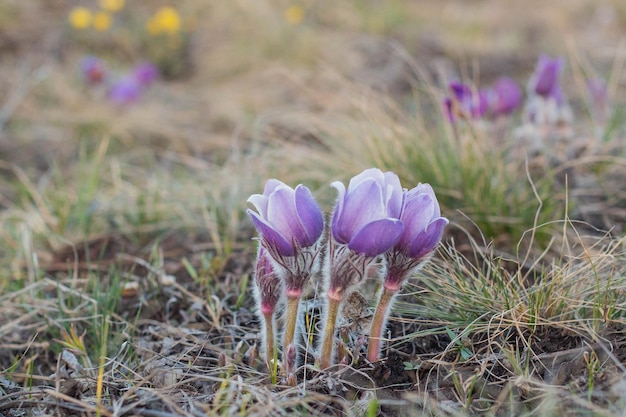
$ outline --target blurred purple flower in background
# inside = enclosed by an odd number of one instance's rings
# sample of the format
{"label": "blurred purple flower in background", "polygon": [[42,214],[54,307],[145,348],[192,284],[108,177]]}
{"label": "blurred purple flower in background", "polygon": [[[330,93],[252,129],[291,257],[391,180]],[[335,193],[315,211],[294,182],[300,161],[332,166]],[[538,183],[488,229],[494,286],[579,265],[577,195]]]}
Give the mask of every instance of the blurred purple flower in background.
{"label": "blurred purple flower in background", "polygon": [[106,70],[104,62],[100,59],[94,56],[85,56],[81,61],[80,66],[82,75],[84,79],[87,83],[95,85],[100,83],[104,81],[106,74]]}
{"label": "blurred purple flower in background", "polygon": [[154,83],[159,76],[159,70],[157,66],[149,62],[144,62],[137,65],[132,71],[133,76],[142,87],[147,87]]}
{"label": "blurred purple flower in background", "polygon": [[140,84],[132,77],[128,77],[128,76],[120,79],[111,85],[108,94],[110,101],[118,105],[126,105],[134,103],[139,100],[142,92]]}
{"label": "blurred purple flower in background", "polygon": [[539,59],[534,72],[529,81],[528,86],[529,94],[536,94],[545,98],[550,97],[554,98],[558,103],[563,99],[560,83],[560,76],[564,66],[564,60],[561,58],[552,58],[546,55],[541,55]]}
{"label": "blurred purple flower in background", "polygon": [[532,125],[546,126],[567,125],[572,121],[572,117],[571,109],[561,86],[561,74],[564,68],[565,62],[563,58],[552,58],[546,55],[540,55],[534,72],[528,81],[527,88],[528,97],[525,106],[525,117]]}
{"label": "blurred purple flower in background", "polygon": [[452,81],[449,85],[450,96],[446,97],[444,101],[444,107],[449,121],[455,122],[457,118],[466,119],[477,119],[483,117],[488,110],[489,102],[489,92],[486,90],[480,90],[476,91],[469,86],[463,83],[456,81]]}
{"label": "blurred purple flower in background", "polygon": [[494,117],[502,115],[508,115],[514,112],[521,104],[523,96],[522,90],[518,83],[511,78],[506,76],[500,78],[496,81],[491,89],[490,100],[490,114]]}

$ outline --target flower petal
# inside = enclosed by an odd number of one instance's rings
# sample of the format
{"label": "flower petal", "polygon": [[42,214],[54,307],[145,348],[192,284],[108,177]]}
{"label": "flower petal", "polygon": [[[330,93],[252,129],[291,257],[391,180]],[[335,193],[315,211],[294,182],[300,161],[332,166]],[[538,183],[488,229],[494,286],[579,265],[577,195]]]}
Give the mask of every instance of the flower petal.
{"label": "flower petal", "polygon": [[374,179],[377,183],[382,184],[384,183],[384,174],[380,169],[376,168],[370,168],[365,170],[351,179],[348,186],[348,190],[349,192],[361,183],[366,180],[370,179]]}
{"label": "flower petal", "polygon": [[293,243],[288,241],[277,231],[268,224],[264,219],[260,217],[258,213],[257,213],[249,209],[247,211],[259,233],[262,237],[270,246],[275,247],[282,256],[293,256],[295,253]]}
{"label": "flower petal", "polygon": [[433,200],[434,206],[434,212],[431,217],[431,221],[432,220],[438,217],[441,217],[441,213],[439,204],[434,191],[431,185],[426,183],[421,183],[416,187],[416,191],[430,195]]}
{"label": "flower petal", "polygon": [[250,203],[255,206],[257,210],[262,218],[267,218],[268,213],[267,211],[268,199],[271,194],[279,187],[289,187],[282,182],[276,179],[268,179],[265,185],[263,194],[254,194],[250,196],[246,201]]}
{"label": "flower petal", "polygon": [[324,226],[324,222],[323,215],[310,190],[305,185],[298,185],[295,190],[295,203],[298,216],[306,234],[307,238],[306,242],[300,242],[302,246],[310,246],[316,242],[322,233]]}
{"label": "flower petal", "polygon": [[551,95],[552,92],[555,85],[558,85],[560,74],[563,68],[564,63],[561,58],[552,59],[551,57],[542,54],[539,59],[534,73],[529,82],[529,86],[532,92],[545,97]]}
{"label": "flower petal", "polygon": [[384,177],[386,186],[385,193],[386,198],[385,205],[387,209],[387,215],[390,217],[399,218],[401,213],[404,196],[404,191],[401,185],[399,178],[395,173],[389,171],[384,173]]}
{"label": "flower petal", "polygon": [[288,187],[286,184],[276,179],[271,179],[267,180],[264,189],[263,195],[268,196],[278,188],[284,186],[284,187]]}
{"label": "flower petal", "polygon": [[403,234],[398,244],[403,247],[408,248],[415,237],[424,232],[433,218],[435,210],[433,197],[427,193],[415,193],[407,197],[401,219],[405,226]]}
{"label": "flower petal", "polygon": [[383,199],[381,185],[372,178],[368,178],[357,184],[353,189],[348,190],[340,218],[337,219],[334,233],[341,238],[343,242],[347,242],[351,241],[357,231],[367,224],[375,220],[387,217]]}
{"label": "flower petal", "polygon": [[343,210],[344,203],[345,199],[346,190],[344,184],[339,181],[335,181],[330,185],[338,190],[338,195],[336,200],[336,204],[333,211],[332,218],[331,229],[333,236],[337,242],[345,244],[349,241],[341,238],[337,233],[338,227]]}
{"label": "flower petal", "polygon": [[392,218],[384,218],[368,223],[357,232],[348,244],[350,249],[365,256],[371,257],[376,256],[385,252],[392,248],[396,243],[400,237],[404,229],[404,225],[400,220]]}
{"label": "flower petal", "polygon": [[267,216],[267,206],[268,200],[267,196],[260,194],[252,194],[247,200],[247,202],[252,204],[257,210],[261,217],[266,218]]}
{"label": "flower petal", "polygon": [[493,110],[494,116],[510,114],[522,103],[522,91],[518,84],[511,77],[500,77],[495,83],[493,89],[495,96],[495,101]]}
{"label": "flower petal", "polygon": [[441,217],[429,224],[425,231],[414,237],[409,246],[407,252],[408,256],[417,259],[422,258],[435,249],[441,240],[444,228],[448,223],[448,219]]}
{"label": "flower petal", "polygon": [[306,241],[306,235],[297,213],[295,203],[295,191],[289,187],[285,186],[276,188],[271,194],[268,199],[268,204],[267,223],[269,224],[287,240],[291,241],[294,239],[299,243]]}

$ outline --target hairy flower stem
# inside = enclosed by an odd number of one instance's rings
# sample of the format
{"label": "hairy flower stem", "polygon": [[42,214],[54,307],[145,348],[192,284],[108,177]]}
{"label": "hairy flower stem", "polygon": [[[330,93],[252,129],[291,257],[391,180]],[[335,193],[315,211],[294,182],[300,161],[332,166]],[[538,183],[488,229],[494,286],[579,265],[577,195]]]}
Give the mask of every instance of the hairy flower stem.
{"label": "hairy flower stem", "polygon": [[334,340],[334,336],[337,318],[341,301],[341,299],[331,298],[333,297],[327,297],[328,302],[327,307],[327,314],[322,343],[321,352],[320,365],[321,369],[326,369],[330,367],[332,363],[332,359]]}
{"label": "hairy flower stem", "polygon": [[269,369],[272,369],[272,364],[275,359],[276,354],[275,349],[275,339],[273,321],[273,312],[271,313],[263,313],[265,324],[265,351],[266,361]]}
{"label": "hairy flower stem", "polygon": [[287,303],[285,313],[285,324],[283,340],[283,355],[286,355],[288,350],[289,346],[293,344],[295,336],[295,332],[297,320],[299,305],[300,296],[287,295]]}
{"label": "hairy flower stem", "polygon": [[371,363],[379,359],[379,357],[381,346],[381,336],[386,323],[386,318],[393,298],[397,291],[398,290],[393,290],[383,286],[379,300],[371,325],[370,338],[368,347],[367,358]]}

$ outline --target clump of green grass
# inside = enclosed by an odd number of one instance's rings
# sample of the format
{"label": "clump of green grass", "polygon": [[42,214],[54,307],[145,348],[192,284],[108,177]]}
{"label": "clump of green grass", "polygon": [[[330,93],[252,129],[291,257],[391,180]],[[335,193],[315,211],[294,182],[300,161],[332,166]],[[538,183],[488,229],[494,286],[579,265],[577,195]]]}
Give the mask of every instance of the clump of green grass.
{"label": "clump of green grass", "polygon": [[[482,248],[474,244],[474,253],[470,259],[453,246],[441,247],[441,260],[436,260],[420,277],[419,305],[414,312],[416,317],[431,317],[452,328],[476,327],[477,323],[489,324],[493,322],[519,326],[534,332],[537,327],[561,323],[574,325],[579,322],[596,330],[610,322],[623,320],[626,306],[617,296],[626,284],[626,276],[619,262],[624,258],[623,241],[608,238],[590,247],[585,242],[560,259],[547,260],[537,259],[531,264],[523,265],[523,259],[496,253],[492,248]],[[406,303],[402,309],[411,307]]]}
{"label": "clump of green grass", "polygon": [[[398,337],[395,346],[400,347],[409,340],[420,346],[420,340],[431,338],[442,339],[447,346],[441,353],[420,355],[423,381],[433,379],[431,390],[442,383],[437,374],[471,377],[473,382],[455,379],[456,394],[469,414],[478,407],[505,407],[525,413],[546,412],[552,407],[543,400],[557,396],[566,398],[563,410],[594,409],[587,399],[598,401],[597,384],[602,385],[603,373],[625,368],[614,354],[619,353],[621,342],[614,338],[626,325],[626,305],[621,295],[626,287],[624,240],[605,239],[570,242],[572,247],[564,250],[563,257],[551,260],[538,258],[531,264],[524,264],[524,258],[508,257],[489,248],[473,243],[473,253],[463,255],[452,245],[442,247],[439,258],[421,272],[407,295],[396,303],[395,311],[402,326],[412,325],[422,329]],[[497,396],[507,391],[510,398],[499,404],[494,397],[494,386]],[[562,363],[573,363],[570,371],[561,371]],[[462,369],[475,366],[475,371],[468,375]],[[570,223],[564,223],[574,234],[579,233]],[[526,405],[519,400],[520,394],[529,400]],[[524,385],[523,393],[510,389]],[[412,370],[416,368],[413,362],[407,362]],[[558,385],[569,384],[565,390]],[[605,399],[603,405],[613,404]],[[566,348],[569,340],[572,349]]]}

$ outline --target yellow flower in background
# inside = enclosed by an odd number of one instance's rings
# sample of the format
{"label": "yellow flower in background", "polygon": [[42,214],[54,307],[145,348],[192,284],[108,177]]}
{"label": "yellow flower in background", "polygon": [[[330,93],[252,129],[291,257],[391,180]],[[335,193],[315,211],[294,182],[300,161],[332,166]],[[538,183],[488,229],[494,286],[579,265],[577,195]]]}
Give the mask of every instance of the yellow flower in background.
{"label": "yellow flower in background", "polygon": [[175,34],[180,30],[181,24],[181,19],[179,14],[174,8],[165,6],[159,9],[146,24],[146,28],[150,34],[155,35],[165,32],[171,35]]}
{"label": "yellow flower in background", "polygon": [[93,28],[99,31],[105,31],[111,27],[112,22],[112,18],[110,14],[105,12],[97,12],[93,17]]}
{"label": "yellow flower in background", "polygon": [[297,5],[291,5],[285,10],[284,15],[285,20],[290,24],[295,25],[301,23],[304,17],[304,12],[303,8]]}
{"label": "yellow flower in background", "polygon": [[84,7],[74,7],[70,12],[68,19],[71,26],[77,29],[85,29],[90,27],[93,18],[92,14],[90,10]]}
{"label": "yellow flower in background", "polygon": [[99,0],[99,2],[100,8],[106,11],[113,13],[117,12],[124,8],[125,2],[125,0]]}

